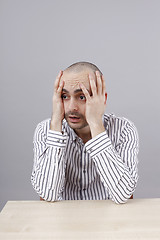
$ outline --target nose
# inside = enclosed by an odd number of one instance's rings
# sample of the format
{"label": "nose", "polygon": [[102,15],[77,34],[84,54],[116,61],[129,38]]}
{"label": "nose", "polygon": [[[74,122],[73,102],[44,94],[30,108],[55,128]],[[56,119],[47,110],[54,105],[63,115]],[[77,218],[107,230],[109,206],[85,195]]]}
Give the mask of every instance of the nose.
{"label": "nose", "polygon": [[72,111],[78,111],[78,105],[75,99],[73,98],[70,99],[69,110]]}

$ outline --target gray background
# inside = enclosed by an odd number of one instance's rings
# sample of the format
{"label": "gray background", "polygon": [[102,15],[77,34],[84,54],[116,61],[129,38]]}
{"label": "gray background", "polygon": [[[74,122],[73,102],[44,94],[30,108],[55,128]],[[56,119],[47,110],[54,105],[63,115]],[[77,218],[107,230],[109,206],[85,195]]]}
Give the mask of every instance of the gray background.
{"label": "gray background", "polygon": [[160,0],[101,0],[97,1],[91,0],[80,1],[22,0],[0,0],[0,9],[0,81],[1,135],[0,142],[0,210],[8,200],[38,200],[38,196],[33,190],[30,182],[33,160],[33,149],[32,142],[34,130],[37,123],[51,116],[53,84],[58,72],[76,61],[90,61],[99,66],[105,77],[108,95],[108,103],[106,112],[112,112],[119,116],[125,116],[134,122],[139,132],[140,143],[139,164],[139,183],[134,198],[152,198],[160,197],[159,175],[160,161],[159,157],[160,109],[159,83],[160,75]]}

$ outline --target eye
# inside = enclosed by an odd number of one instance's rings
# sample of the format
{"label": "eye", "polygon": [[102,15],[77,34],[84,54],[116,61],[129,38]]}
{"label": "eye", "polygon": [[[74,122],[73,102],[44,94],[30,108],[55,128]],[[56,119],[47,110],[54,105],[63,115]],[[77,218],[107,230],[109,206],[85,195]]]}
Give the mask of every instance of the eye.
{"label": "eye", "polygon": [[86,99],[84,95],[80,95],[80,98],[81,100],[85,100]]}
{"label": "eye", "polygon": [[65,100],[66,99],[68,99],[67,95],[63,94],[62,94],[61,98]]}

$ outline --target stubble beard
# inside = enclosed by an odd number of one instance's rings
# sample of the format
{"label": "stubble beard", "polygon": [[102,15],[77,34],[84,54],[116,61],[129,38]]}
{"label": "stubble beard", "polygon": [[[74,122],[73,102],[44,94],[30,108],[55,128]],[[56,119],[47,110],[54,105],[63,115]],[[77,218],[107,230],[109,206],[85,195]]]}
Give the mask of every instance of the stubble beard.
{"label": "stubble beard", "polygon": [[[66,116],[64,116],[69,126],[74,130],[78,129],[82,129],[86,127],[87,125],[88,127],[88,122],[86,120],[85,116],[76,112],[69,112],[64,115]],[[69,120],[69,115],[73,115],[77,117],[80,117],[81,121],[81,123],[70,123]]]}

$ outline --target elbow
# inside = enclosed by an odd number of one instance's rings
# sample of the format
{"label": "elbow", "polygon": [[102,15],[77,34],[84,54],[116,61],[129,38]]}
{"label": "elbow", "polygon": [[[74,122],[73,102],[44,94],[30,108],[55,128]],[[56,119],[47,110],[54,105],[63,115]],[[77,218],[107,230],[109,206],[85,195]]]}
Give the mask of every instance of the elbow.
{"label": "elbow", "polygon": [[117,204],[117,205],[126,203],[128,200],[129,199],[122,199],[124,200],[120,199],[114,199],[113,197],[112,201],[115,201],[113,202]]}
{"label": "elbow", "polygon": [[132,180],[131,178],[129,182],[128,180],[128,184],[124,184],[125,182],[121,180],[119,183],[112,192],[112,199],[115,203],[119,204],[123,204],[127,202],[129,199],[133,199],[133,194],[136,188],[137,182],[137,178],[136,180],[132,178]]}
{"label": "elbow", "polygon": [[[44,195],[43,194],[41,195],[38,194],[40,198],[40,201],[53,202],[59,201],[57,200],[59,199],[53,199],[52,197],[52,199],[48,197],[47,197]],[[42,198],[42,196],[43,196],[43,197]]]}
{"label": "elbow", "polygon": [[119,205],[120,204],[125,204],[128,200],[130,198],[123,198],[123,199],[119,197],[114,197],[113,196],[112,201]]}
{"label": "elbow", "polygon": [[129,192],[131,191],[125,191],[121,192],[123,191],[117,191],[119,192],[114,192],[111,196],[112,201],[113,201],[117,204],[122,204],[126,203],[129,199],[133,199],[133,191]]}
{"label": "elbow", "polygon": [[53,190],[48,187],[43,188],[45,187],[43,186],[41,187],[35,183],[33,178],[31,178],[31,183],[33,187],[33,188],[38,195],[39,195],[40,199],[40,200],[50,202],[54,202],[62,200],[61,194],[58,194]]}

